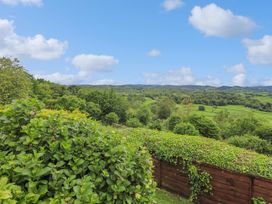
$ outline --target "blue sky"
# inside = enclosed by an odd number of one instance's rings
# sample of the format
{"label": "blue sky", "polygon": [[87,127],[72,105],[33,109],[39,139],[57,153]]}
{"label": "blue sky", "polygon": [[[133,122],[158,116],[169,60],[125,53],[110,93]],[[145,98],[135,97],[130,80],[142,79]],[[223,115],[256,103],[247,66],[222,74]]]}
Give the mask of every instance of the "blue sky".
{"label": "blue sky", "polygon": [[38,77],[65,84],[161,84],[184,85],[192,84],[201,85],[212,85],[216,86],[225,85],[252,86],[257,85],[272,85],[272,0],[259,0],[244,1],[230,0],[226,1],[218,0],[110,0],[0,0],[0,56],[18,57],[29,72]]}

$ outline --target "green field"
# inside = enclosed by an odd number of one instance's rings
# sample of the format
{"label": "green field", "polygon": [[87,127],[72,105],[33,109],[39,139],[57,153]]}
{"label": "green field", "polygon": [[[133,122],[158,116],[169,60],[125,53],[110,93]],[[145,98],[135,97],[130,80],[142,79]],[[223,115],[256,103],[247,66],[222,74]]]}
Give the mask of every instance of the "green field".
{"label": "green field", "polygon": [[205,111],[199,111],[198,109],[199,105],[195,104],[191,105],[192,106],[179,105],[179,111],[184,112],[184,111],[188,111],[193,114],[197,114],[207,116],[205,117],[213,118],[218,113],[221,111],[226,110],[230,112],[232,114],[238,117],[242,116],[240,115],[252,114],[257,118],[265,122],[272,124],[272,113],[270,112],[266,112],[260,111],[242,106],[235,105],[219,106],[216,107],[210,106],[205,105]]}
{"label": "green field", "polygon": [[190,204],[190,202],[178,196],[168,192],[164,190],[158,189],[155,196],[155,204]]}

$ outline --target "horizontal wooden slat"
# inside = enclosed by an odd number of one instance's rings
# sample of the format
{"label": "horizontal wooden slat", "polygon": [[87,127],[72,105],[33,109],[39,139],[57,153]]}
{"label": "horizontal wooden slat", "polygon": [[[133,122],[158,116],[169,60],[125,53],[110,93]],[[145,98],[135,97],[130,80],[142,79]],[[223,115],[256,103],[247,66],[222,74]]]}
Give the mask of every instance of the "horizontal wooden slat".
{"label": "horizontal wooden slat", "polygon": [[[196,163],[201,169],[207,172],[211,175],[211,184],[213,189],[211,195],[205,194],[201,195],[200,200],[199,200],[201,204],[251,204],[251,197],[262,197],[268,202],[272,202],[272,180],[262,178],[258,177],[256,178],[252,176],[221,169],[210,165]],[[186,197],[190,197],[190,187],[188,178],[181,166],[174,166],[164,161],[160,161],[154,158],[153,163],[154,167],[154,171],[153,175],[156,181],[161,184],[161,187]]]}

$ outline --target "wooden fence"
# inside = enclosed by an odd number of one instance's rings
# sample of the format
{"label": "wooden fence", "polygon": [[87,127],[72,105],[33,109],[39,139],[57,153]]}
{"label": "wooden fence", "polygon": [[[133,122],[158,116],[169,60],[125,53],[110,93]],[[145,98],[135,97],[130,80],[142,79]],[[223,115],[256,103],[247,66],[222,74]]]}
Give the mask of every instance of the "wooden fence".
{"label": "wooden fence", "polygon": [[[248,204],[252,203],[252,197],[260,197],[264,198],[267,202],[272,203],[272,180],[252,176],[238,173],[221,169],[210,165],[204,164],[198,164],[199,168],[208,172],[211,176],[211,183],[213,189],[211,195],[206,194],[201,196],[199,200],[201,204]],[[190,197],[190,187],[188,183],[188,178],[181,172],[182,166],[174,166],[164,161],[161,161],[153,157],[154,165],[154,177],[159,187],[163,188],[178,194],[184,197]]]}

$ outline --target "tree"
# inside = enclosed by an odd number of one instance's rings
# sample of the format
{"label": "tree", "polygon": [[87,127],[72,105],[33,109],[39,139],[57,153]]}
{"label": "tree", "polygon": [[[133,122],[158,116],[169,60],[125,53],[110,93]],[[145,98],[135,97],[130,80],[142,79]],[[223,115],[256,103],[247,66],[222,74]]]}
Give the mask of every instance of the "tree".
{"label": "tree", "polygon": [[189,122],[194,125],[194,126],[199,132],[202,136],[207,137],[218,139],[219,139],[219,132],[220,130],[216,123],[211,119],[205,117],[203,116],[193,115],[189,117]]}
{"label": "tree", "polygon": [[169,130],[173,131],[176,125],[182,121],[182,118],[181,117],[176,115],[172,115],[168,120],[167,127]]}
{"label": "tree", "polygon": [[199,131],[191,124],[190,123],[180,122],[182,123],[178,123],[175,127],[173,131],[174,133],[184,135],[191,135],[195,136],[199,135]]}
{"label": "tree", "polygon": [[86,101],[83,99],[76,97],[78,96],[72,95],[65,95],[63,96],[58,98],[55,102],[55,107],[53,108],[63,109],[67,110],[72,111],[76,109],[78,109],[84,111],[85,109]]}
{"label": "tree", "polygon": [[144,107],[139,107],[141,108],[137,111],[136,115],[138,119],[142,124],[147,125],[150,120],[151,116],[151,113],[149,109]]}
{"label": "tree", "polygon": [[260,123],[253,115],[248,115],[246,116],[242,116],[230,122],[230,123],[225,129],[223,133],[223,136],[226,138],[233,136],[239,136],[247,134],[251,134],[259,127]]}
{"label": "tree", "polygon": [[100,119],[101,113],[101,111],[99,105],[92,102],[87,102],[86,105],[85,110],[92,118],[96,119]]}
{"label": "tree", "polygon": [[171,115],[174,105],[175,105],[174,102],[167,97],[163,97],[158,101],[157,108],[157,117],[160,119],[166,119]]}
{"label": "tree", "polygon": [[130,118],[126,121],[126,125],[129,127],[133,127],[134,128],[139,127],[143,126],[142,125],[138,118]]}
{"label": "tree", "polygon": [[12,102],[12,100],[16,99],[25,98],[29,96],[31,94],[32,90],[32,81],[33,79],[31,75],[29,75],[19,63],[20,62],[16,59],[11,59],[3,57],[4,58],[0,58],[0,104],[8,104]]}
{"label": "tree", "polygon": [[119,122],[119,118],[117,114],[115,112],[111,112],[105,116],[105,120],[106,124],[113,125],[111,124],[118,123]]}

